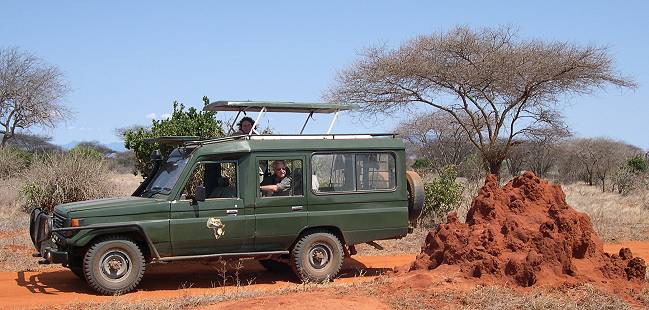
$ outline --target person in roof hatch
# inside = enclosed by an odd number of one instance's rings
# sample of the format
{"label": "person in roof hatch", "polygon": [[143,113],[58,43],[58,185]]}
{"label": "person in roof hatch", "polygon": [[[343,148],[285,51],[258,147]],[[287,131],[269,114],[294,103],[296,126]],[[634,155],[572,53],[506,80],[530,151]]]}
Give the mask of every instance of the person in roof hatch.
{"label": "person in roof hatch", "polygon": [[291,183],[290,172],[286,166],[285,162],[282,160],[277,160],[272,163],[273,169],[273,174],[264,178],[260,185],[260,189],[264,197],[265,196],[289,196],[290,194]]}
{"label": "person in roof hatch", "polygon": [[255,122],[254,121],[251,117],[246,116],[241,119],[238,124],[238,128],[239,128],[238,132],[235,134],[240,135],[246,135],[250,134],[251,131]]}

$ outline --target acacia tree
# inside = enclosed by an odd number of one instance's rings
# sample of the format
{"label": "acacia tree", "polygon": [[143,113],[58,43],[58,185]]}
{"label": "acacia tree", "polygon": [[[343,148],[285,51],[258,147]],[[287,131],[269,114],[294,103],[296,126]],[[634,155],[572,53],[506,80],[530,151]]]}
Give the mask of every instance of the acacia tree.
{"label": "acacia tree", "polygon": [[53,127],[59,122],[69,117],[71,111],[60,101],[69,91],[67,83],[64,79],[63,74],[56,66],[46,64],[40,59],[26,52],[22,52],[15,48],[0,49],[0,125],[4,129],[0,147],[4,147],[9,139],[14,138],[17,130],[24,130],[36,125],[38,126]]}
{"label": "acacia tree", "polygon": [[636,87],[632,79],[621,76],[614,71],[611,57],[605,47],[581,46],[566,42],[549,42],[534,40],[522,40],[511,28],[483,29],[475,31],[466,27],[458,27],[448,32],[417,37],[404,43],[398,49],[390,49],[384,46],[368,48],[360,58],[348,68],[338,73],[337,82],[325,96],[328,101],[360,103],[364,112],[390,114],[409,109],[413,104],[422,103],[449,114],[459,123],[480,155],[491,173],[497,174],[515,139],[535,136],[540,131],[566,127],[557,106],[564,95],[586,94],[610,84],[621,87]]}

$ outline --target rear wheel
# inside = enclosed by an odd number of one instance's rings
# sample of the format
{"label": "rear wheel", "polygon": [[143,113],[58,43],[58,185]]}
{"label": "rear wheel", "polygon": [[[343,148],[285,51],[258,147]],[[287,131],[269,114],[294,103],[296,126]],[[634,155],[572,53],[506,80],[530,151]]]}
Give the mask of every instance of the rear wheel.
{"label": "rear wheel", "polygon": [[142,252],[138,245],[132,241],[120,236],[110,236],[97,242],[90,247],[84,256],[83,267],[83,271],[88,284],[96,291],[101,294],[110,295],[125,293],[133,290],[140,282],[145,270],[145,260]]}
{"label": "rear wheel", "polygon": [[334,235],[328,232],[323,231],[321,232],[316,232],[303,236],[296,244],[291,254],[293,271],[304,282],[322,282],[333,279],[339,272],[342,266],[343,256],[343,249],[340,240]]}

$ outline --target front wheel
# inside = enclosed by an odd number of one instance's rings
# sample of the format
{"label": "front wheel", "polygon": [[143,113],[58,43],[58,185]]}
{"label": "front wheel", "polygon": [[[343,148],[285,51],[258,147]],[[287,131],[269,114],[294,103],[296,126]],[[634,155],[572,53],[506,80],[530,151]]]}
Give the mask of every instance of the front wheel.
{"label": "front wheel", "polygon": [[111,295],[125,293],[134,290],[141,280],[145,270],[145,260],[141,250],[136,243],[123,237],[117,236],[110,236],[95,243],[89,248],[84,257],[83,268],[86,280],[91,287],[100,294]]}
{"label": "front wheel", "polygon": [[328,232],[315,232],[304,236],[297,242],[291,254],[293,272],[304,282],[323,282],[333,279],[339,272],[342,266],[343,256],[343,249],[340,240],[334,235]]}

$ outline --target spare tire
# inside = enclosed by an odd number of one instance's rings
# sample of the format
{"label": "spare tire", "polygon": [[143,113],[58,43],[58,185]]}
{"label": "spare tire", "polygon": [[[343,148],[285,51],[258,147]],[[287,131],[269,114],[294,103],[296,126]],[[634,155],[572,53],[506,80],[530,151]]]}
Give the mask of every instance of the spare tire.
{"label": "spare tire", "polygon": [[414,171],[406,171],[406,175],[408,195],[408,211],[409,221],[412,227],[417,227],[418,219],[422,211],[425,197],[425,193],[423,181],[421,177]]}

